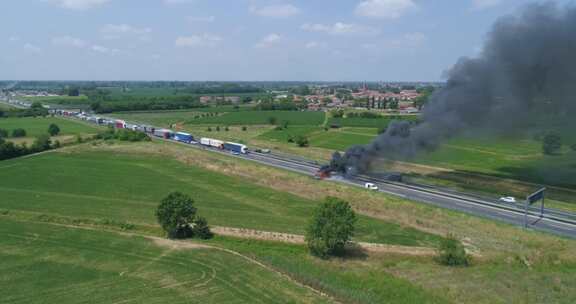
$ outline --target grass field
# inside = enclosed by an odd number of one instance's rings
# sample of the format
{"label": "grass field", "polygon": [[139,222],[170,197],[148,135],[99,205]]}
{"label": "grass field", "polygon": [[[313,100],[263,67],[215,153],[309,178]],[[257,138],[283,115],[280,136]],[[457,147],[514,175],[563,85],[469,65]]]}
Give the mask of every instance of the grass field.
{"label": "grass field", "polygon": [[42,134],[46,134],[50,124],[54,123],[58,125],[61,131],[61,135],[93,134],[97,132],[97,127],[69,120],[53,117],[41,117],[33,118],[28,117],[24,118],[0,118],[0,128],[5,129],[10,131],[17,128],[23,128],[27,133],[27,137],[34,137]]}
{"label": "grass field", "polygon": [[288,121],[290,125],[319,125],[323,123],[324,119],[324,113],[320,112],[281,111],[241,111],[239,112],[228,112],[218,116],[205,118],[193,119],[186,122],[190,124],[210,124],[233,125],[257,125],[268,124],[268,119],[273,116],[279,124],[284,121]]}
{"label": "grass field", "polygon": [[[133,154],[119,154],[82,152],[70,154],[64,153],[52,153],[22,160],[4,161],[0,166],[0,180],[4,181],[0,187],[3,198],[0,204],[0,209],[16,210],[60,215],[76,218],[99,218],[148,225],[155,225],[154,211],[160,200],[171,191],[180,191],[189,194],[195,199],[200,212],[213,225],[303,234],[310,215],[317,202],[301,198],[284,192],[276,191],[244,182],[240,179],[185,165],[179,162],[156,157],[146,157]],[[358,229],[358,240],[404,245],[433,245],[439,240],[438,236],[361,216]]]}
{"label": "grass field", "polygon": [[[435,235],[453,232],[463,239],[467,247],[480,254],[470,268],[451,268],[438,265],[431,257],[410,257],[396,254],[368,253],[324,261],[310,257],[303,246],[279,243],[218,237],[202,244],[224,247],[253,258],[298,281],[328,294],[345,303],[572,303],[576,297],[576,259],[573,254],[576,247],[574,241],[541,234],[482,219],[344,185],[316,181],[304,176],[219,155],[166,143],[147,143],[93,146],[89,145],[68,148],[58,153],[0,162],[0,180],[7,181],[0,189],[0,234],[9,231],[0,240],[1,267],[12,267],[1,278],[10,282],[10,299],[35,303],[34,293],[21,293],[48,273],[55,274],[55,282],[66,284],[68,279],[84,283],[83,278],[89,275],[109,281],[108,272],[101,274],[98,264],[118,277],[124,268],[129,268],[113,287],[103,286],[103,292],[118,300],[133,296],[135,290],[146,288],[149,296],[136,302],[156,301],[187,301],[190,294],[201,302],[211,302],[193,288],[185,288],[181,293],[173,292],[165,298],[163,291],[156,293],[157,287],[173,280],[193,280],[203,267],[198,264],[218,265],[217,272],[223,274],[208,285],[216,302],[226,302],[228,297],[236,297],[236,302],[273,301],[301,302],[305,299],[316,300],[269,272],[255,273],[252,267],[207,248],[189,251],[163,251],[146,239],[131,237],[110,237],[110,232],[88,231],[77,236],[73,230],[30,221],[14,223],[15,219],[24,220],[11,213],[28,212],[35,218],[41,214],[97,219],[115,219],[145,225],[153,222],[150,211],[164,192],[174,189],[189,190],[196,199],[201,212],[213,224],[232,226],[241,219],[247,223],[244,227],[297,232],[303,224],[296,218],[309,215],[309,205],[329,194],[349,200],[358,212],[379,219],[373,227],[362,216],[359,237],[377,241],[381,236],[374,236],[373,229],[385,234],[388,242],[399,244],[433,244]],[[236,272],[237,267],[242,267],[242,276],[230,279],[247,285],[247,289],[233,290],[237,285],[229,283],[229,270]],[[55,290],[46,279],[38,283],[46,299],[51,300]],[[184,259],[178,260],[178,269],[172,270],[174,263],[164,267],[164,260],[172,261],[173,254]],[[150,276],[137,276],[143,265],[154,267]],[[133,276],[154,281],[145,285],[132,283]],[[46,262],[63,261],[65,265],[43,268]],[[82,283],[68,292],[83,294]],[[14,269],[21,266],[27,270],[20,278]],[[54,296],[55,301],[66,303],[71,300]],[[233,294],[243,291],[250,300]],[[269,289],[270,294],[264,294],[258,289]],[[46,248],[45,239],[55,248]],[[70,258],[70,252],[83,254]],[[128,253],[115,258],[115,252]],[[206,256],[197,256],[198,251],[206,252]],[[64,229],[62,237],[55,229]],[[93,240],[97,247],[87,244]],[[120,171],[131,172],[124,176]]]}
{"label": "grass field", "polygon": [[256,300],[262,303],[327,303],[326,299],[303,287],[298,286],[280,275],[253,263],[239,256],[217,249],[186,247],[181,248],[166,246],[142,237],[121,235],[116,233],[69,228],[39,223],[19,222],[3,218],[0,222],[0,263],[2,294],[2,303],[115,303],[124,302],[147,303],[250,303]]}
{"label": "grass field", "polygon": [[329,125],[335,124],[344,127],[355,127],[376,128],[376,129],[380,128],[387,127],[390,122],[396,119],[400,119],[405,120],[414,121],[418,119],[418,116],[414,115],[405,115],[401,116],[387,116],[380,118],[333,118],[333,117],[329,119]]}

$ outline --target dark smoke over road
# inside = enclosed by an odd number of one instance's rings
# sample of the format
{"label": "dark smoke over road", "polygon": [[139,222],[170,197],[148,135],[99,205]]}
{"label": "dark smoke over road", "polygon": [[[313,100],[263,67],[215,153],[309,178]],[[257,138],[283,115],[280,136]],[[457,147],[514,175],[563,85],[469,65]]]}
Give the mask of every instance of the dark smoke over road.
{"label": "dark smoke over road", "polygon": [[491,129],[503,132],[510,131],[536,120],[553,117],[554,121],[569,121],[576,112],[576,6],[561,7],[553,3],[526,5],[518,14],[500,18],[489,32],[481,53],[477,58],[462,58],[447,73],[446,85],[432,95],[422,114],[422,122],[413,127],[407,122],[393,122],[387,130],[368,145],[351,147],[343,156],[337,156],[335,161],[352,172],[364,172],[370,169],[371,163],[378,158],[397,160],[410,159],[423,152],[433,151],[444,141],[465,131]]}

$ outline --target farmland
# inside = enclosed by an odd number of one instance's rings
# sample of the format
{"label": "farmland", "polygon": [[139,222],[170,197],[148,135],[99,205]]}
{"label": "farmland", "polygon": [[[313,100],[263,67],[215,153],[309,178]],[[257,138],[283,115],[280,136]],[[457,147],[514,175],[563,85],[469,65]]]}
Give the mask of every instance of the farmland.
{"label": "farmland", "polygon": [[256,298],[263,303],[288,303],[292,302],[327,303],[326,299],[303,287],[298,286],[280,275],[236,255],[220,250],[192,244],[164,243],[147,238],[109,232],[70,228],[40,223],[32,224],[3,218],[0,222],[0,246],[2,298],[2,303],[78,303],[88,298],[90,302],[109,303],[123,301],[132,301],[142,303],[211,302],[215,303],[248,302]]}
{"label": "farmland", "polygon": [[[74,218],[99,218],[145,225],[155,225],[154,210],[161,198],[171,191],[182,191],[194,197],[201,212],[214,225],[303,234],[310,213],[316,202],[285,193],[268,189],[243,182],[239,179],[155,157],[144,157],[132,154],[85,153],[72,154],[52,153],[24,160],[3,161],[0,178],[6,181],[0,187],[4,198],[0,204],[0,209],[4,209],[62,215]],[[431,245],[439,239],[435,236],[362,216],[359,225],[358,240],[405,245]],[[66,189],[58,188],[61,184],[67,185]]]}
{"label": "farmland", "polygon": [[[325,195],[335,195],[348,200],[363,215],[357,239],[394,244],[430,246],[446,231],[457,231],[475,251],[482,255],[471,268],[453,269],[437,265],[431,257],[413,257],[384,253],[324,261],[310,257],[303,246],[261,241],[219,237],[201,244],[229,249],[259,261],[273,269],[346,302],[380,303],[385,302],[467,303],[490,302],[513,302],[520,297],[526,303],[555,302],[574,298],[574,274],[573,242],[555,237],[521,231],[513,227],[346,186],[317,182],[303,176],[173,144],[161,143],[135,144],[85,145],[24,159],[3,161],[0,176],[5,182],[0,190],[5,198],[0,202],[1,232],[10,231],[9,236],[0,241],[0,251],[12,265],[29,265],[40,278],[55,267],[49,263],[62,263],[62,252],[79,251],[79,257],[68,260],[56,277],[63,284],[67,284],[61,273],[69,273],[70,279],[91,286],[89,278],[107,278],[107,274],[118,278],[124,267],[128,269],[114,286],[105,286],[103,290],[113,298],[123,299],[134,296],[130,291],[142,286],[140,279],[160,278],[174,271],[173,280],[195,281],[194,277],[207,265],[217,262],[217,277],[210,290],[219,290],[231,275],[226,270],[243,261],[224,253],[205,248],[166,251],[143,237],[126,237],[131,230],[116,235],[89,224],[89,219],[98,223],[126,222],[136,224],[135,230],[157,235],[152,212],[158,201],[167,191],[182,190],[192,195],[202,215],[213,225],[242,227],[283,232],[301,233],[312,207]],[[266,297],[250,287],[260,286],[287,299],[286,292],[313,302],[315,298],[287,282],[249,264],[242,268],[241,278],[231,277],[248,285],[247,296]],[[170,281],[159,279],[149,283],[151,296],[159,297],[159,301],[193,294],[197,289],[169,293],[156,292],[155,286]],[[91,230],[76,232],[72,228],[49,225],[52,217],[65,217],[70,226],[88,224]],[[10,296],[20,300],[28,283],[15,279],[12,273],[8,280],[16,282]],[[67,300],[54,294],[53,285],[45,284],[48,298]],[[80,284],[71,294],[87,292]],[[147,264],[153,272],[140,275]],[[556,289],[545,283],[554,280]],[[555,253],[541,252],[542,247]],[[77,259],[83,261],[83,267],[78,266]],[[32,254],[38,259],[25,259]],[[173,270],[174,264],[183,269]],[[495,292],[505,287],[506,292]]]}
{"label": "farmland", "polygon": [[0,119],[0,129],[12,130],[18,128],[22,128],[26,130],[27,136],[32,137],[47,133],[48,126],[53,123],[58,125],[61,130],[61,135],[93,134],[97,132],[97,127],[64,119],[52,117],[38,117],[36,118],[4,118]]}

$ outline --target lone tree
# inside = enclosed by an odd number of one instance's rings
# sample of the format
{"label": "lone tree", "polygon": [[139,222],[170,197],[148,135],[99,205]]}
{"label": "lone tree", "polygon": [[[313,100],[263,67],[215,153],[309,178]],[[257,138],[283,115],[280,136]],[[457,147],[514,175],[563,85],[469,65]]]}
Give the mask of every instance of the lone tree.
{"label": "lone tree", "polygon": [[560,135],[559,135],[555,133],[549,133],[544,137],[543,142],[543,153],[547,155],[553,155],[559,152],[562,146],[562,141]]}
{"label": "lone tree", "polygon": [[466,252],[464,247],[460,241],[452,234],[448,234],[440,243],[438,249],[437,248],[438,253],[437,260],[440,264],[448,266],[469,266],[471,263],[471,258]]}
{"label": "lone tree", "polygon": [[169,238],[183,238],[192,237],[193,233],[190,225],[193,221],[196,215],[197,210],[194,206],[194,201],[187,195],[177,192],[172,192],[162,200],[156,211],[156,218]]}
{"label": "lone tree", "polygon": [[272,116],[273,117],[270,117],[267,119],[269,124],[272,125],[276,125],[277,121],[277,118]]}
{"label": "lone tree", "polygon": [[60,129],[57,124],[51,123],[48,128],[48,132],[50,135],[51,136],[55,136],[59,134],[60,133]]}
{"label": "lone tree", "polygon": [[300,135],[298,136],[297,136],[295,140],[296,144],[300,147],[308,147],[309,143],[309,141],[307,137]]}
{"label": "lone tree", "polygon": [[340,199],[332,197],[327,197],[323,203],[315,210],[312,220],[307,228],[306,237],[306,241],[311,254],[322,258],[326,258],[332,255],[343,254],[345,246],[350,240],[354,232],[354,226],[357,220],[356,216],[349,203]]}

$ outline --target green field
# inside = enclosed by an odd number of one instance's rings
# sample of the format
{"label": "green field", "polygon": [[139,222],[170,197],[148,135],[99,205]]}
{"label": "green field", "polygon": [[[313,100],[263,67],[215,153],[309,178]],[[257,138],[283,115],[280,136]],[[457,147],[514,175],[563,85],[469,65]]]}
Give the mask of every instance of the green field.
{"label": "green field", "polygon": [[27,117],[25,118],[0,118],[0,128],[5,129],[10,131],[17,128],[22,128],[26,130],[28,137],[36,136],[47,133],[48,127],[50,124],[54,123],[58,125],[61,131],[60,135],[92,134],[97,133],[98,127],[65,119],[53,117],[39,117],[35,118]]}
{"label": "green field", "polygon": [[201,248],[177,248],[161,246],[143,237],[120,235],[116,233],[62,227],[40,223],[18,222],[3,217],[0,223],[0,263],[2,294],[2,303],[115,303],[124,302],[147,303],[252,303],[255,299],[262,303],[327,303],[326,299],[305,288],[298,286],[287,279],[242,257],[221,250]]}
{"label": "green field", "polygon": [[415,115],[404,115],[402,116],[387,116],[380,118],[360,118],[356,117],[350,118],[335,118],[333,117],[329,119],[329,125],[338,125],[342,127],[355,127],[376,128],[376,129],[380,128],[387,127],[390,122],[396,119],[400,119],[404,120],[415,121],[419,118]]}
{"label": "green field", "polygon": [[48,96],[26,97],[22,98],[31,102],[39,102],[51,104],[61,104],[65,105],[86,104],[89,102],[88,97],[83,95],[78,96]]}
{"label": "green field", "polygon": [[[179,162],[156,157],[146,157],[135,154],[85,153],[51,153],[30,158],[4,161],[0,164],[0,180],[4,181],[0,187],[3,198],[0,202],[0,209],[47,213],[82,219],[90,218],[114,220],[146,225],[155,225],[154,211],[160,200],[171,191],[179,191],[189,194],[195,199],[200,212],[213,225],[303,234],[310,215],[317,202],[301,198],[288,193],[273,190],[248,183],[236,178],[185,165]],[[360,217],[357,240],[404,245],[433,245],[439,240],[437,236],[366,217]]]}
{"label": "green field", "polygon": [[277,122],[281,123],[284,121],[288,121],[290,125],[310,125],[314,126],[322,124],[324,120],[324,113],[320,112],[283,111],[241,111],[239,112],[230,112],[224,113],[218,116],[205,118],[193,119],[186,122],[190,124],[209,124],[232,125],[257,125],[268,124],[268,119],[272,117],[276,118]]}
{"label": "green field", "polygon": [[280,130],[270,130],[258,137],[259,139],[268,140],[274,142],[281,142],[286,143],[290,137],[303,136],[308,137],[311,147],[325,148],[331,150],[344,151],[351,146],[361,144],[368,144],[376,135],[376,129],[372,128],[344,128],[323,130],[323,128],[310,126],[290,126],[286,129]]}

